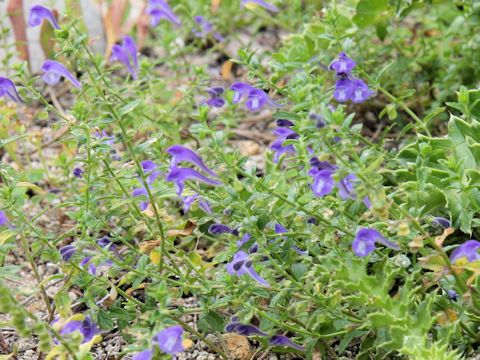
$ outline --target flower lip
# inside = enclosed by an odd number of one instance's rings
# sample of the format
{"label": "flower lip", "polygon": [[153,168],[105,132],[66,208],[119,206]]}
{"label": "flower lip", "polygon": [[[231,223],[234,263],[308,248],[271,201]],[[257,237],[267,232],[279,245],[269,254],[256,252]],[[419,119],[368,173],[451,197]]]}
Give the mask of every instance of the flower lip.
{"label": "flower lip", "polygon": [[9,98],[10,99],[15,102],[22,102],[22,100],[19,95],[16,88],[15,84],[9,79],[5,77],[0,77],[0,97],[4,96]]}
{"label": "flower lip", "polygon": [[294,348],[301,351],[305,351],[305,348],[295,343],[287,337],[283,335],[274,335],[269,341],[269,345],[272,346],[285,346],[289,347]]}
{"label": "flower lip", "polygon": [[177,325],[176,326],[172,326],[161,331],[154,337],[154,340],[158,345],[163,352],[167,354],[173,355],[184,350],[182,343],[183,328]]}
{"label": "flower lip", "polygon": [[70,81],[74,86],[80,89],[83,87],[80,82],[66,69],[64,65],[56,61],[50,60],[46,60],[43,64],[41,69],[44,73],[41,78],[48,84],[52,86],[57,84],[62,76],[63,77]]}
{"label": "flower lip", "polygon": [[29,15],[29,19],[28,21],[29,25],[33,27],[38,26],[42,23],[43,19],[47,20],[52,26],[54,28],[58,30],[60,27],[58,24],[56,19],[51,10],[43,6],[39,5],[35,5],[31,7]]}
{"label": "flower lip", "polygon": [[455,263],[462,258],[466,258],[468,262],[472,262],[480,260],[480,254],[477,252],[480,248],[480,243],[476,240],[471,239],[462,244],[453,251],[450,257],[451,263]]}

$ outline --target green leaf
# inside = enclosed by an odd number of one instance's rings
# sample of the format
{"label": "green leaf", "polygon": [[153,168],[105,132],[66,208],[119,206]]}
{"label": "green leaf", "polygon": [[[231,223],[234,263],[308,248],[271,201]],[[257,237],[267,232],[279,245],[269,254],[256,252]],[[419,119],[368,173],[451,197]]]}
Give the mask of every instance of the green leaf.
{"label": "green leaf", "polygon": [[213,311],[211,311],[200,317],[198,324],[199,328],[203,331],[211,331],[224,332],[225,324],[223,318],[217,313]]}
{"label": "green leaf", "polygon": [[365,27],[375,22],[382,12],[388,9],[388,0],[360,0],[357,5],[356,10],[356,14],[353,19],[354,23],[361,28]]}

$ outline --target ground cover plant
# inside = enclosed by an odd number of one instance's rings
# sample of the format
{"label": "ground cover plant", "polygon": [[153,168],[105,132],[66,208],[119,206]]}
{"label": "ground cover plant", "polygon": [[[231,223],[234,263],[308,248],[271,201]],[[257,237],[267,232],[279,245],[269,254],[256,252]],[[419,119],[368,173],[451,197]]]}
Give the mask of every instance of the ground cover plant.
{"label": "ground cover plant", "polygon": [[[101,54],[92,51],[84,20],[69,9],[62,13],[39,4],[27,9],[28,27],[42,26],[49,41],[49,53],[38,75],[29,71],[26,62],[9,62],[12,48],[6,48],[0,79],[0,348],[3,359],[305,359],[475,359],[480,343],[480,244],[478,240],[480,223],[480,109],[478,40],[480,25],[480,4],[474,1],[380,0],[325,1],[237,0],[148,0],[142,12],[149,26],[138,24]],[[6,27],[0,40],[11,30]]]}

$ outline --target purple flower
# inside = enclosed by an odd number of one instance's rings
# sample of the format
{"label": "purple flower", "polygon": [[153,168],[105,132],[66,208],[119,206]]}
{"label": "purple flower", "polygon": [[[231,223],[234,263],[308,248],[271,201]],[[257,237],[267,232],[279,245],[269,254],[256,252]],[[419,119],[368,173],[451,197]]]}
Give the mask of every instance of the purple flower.
{"label": "purple flower", "polygon": [[127,69],[130,73],[133,79],[137,79],[138,77],[137,75],[138,67],[137,48],[135,42],[132,37],[128,36],[124,36],[122,45],[114,45],[112,48],[112,54],[110,60],[111,62],[117,61],[121,62]]}
{"label": "purple flower", "polygon": [[248,254],[241,250],[234,255],[232,262],[231,262],[226,265],[227,272],[231,275],[235,275],[240,276],[246,274],[248,275],[262,285],[269,286],[268,282],[264,278],[260,277],[253,267],[253,264],[248,255]]}
{"label": "purple flower", "polygon": [[83,176],[84,172],[85,171],[81,168],[79,167],[75,167],[73,171],[73,175],[77,178],[81,178]]}
{"label": "purple flower", "polygon": [[46,60],[43,64],[41,69],[44,73],[41,78],[48,84],[52,86],[57,84],[60,80],[61,77],[68,79],[74,86],[80,89],[82,86],[78,80],[66,69],[64,65],[56,61],[50,60]]}
{"label": "purple flower", "polygon": [[[152,340],[152,348],[154,345],[158,345],[161,351],[167,354],[173,355],[184,350],[182,342],[183,328],[177,325],[165,329],[161,331],[154,336]],[[153,347],[152,349],[148,349],[134,355],[132,360],[153,360]]]}
{"label": "purple flower", "polygon": [[364,257],[373,252],[375,248],[375,244],[378,242],[384,245],[393,249],[399,249],[398,245],[395,244],[387,240],[380,232],[375,229],[365,228],[361,228],[357,233],[352,244],[352,248],[355,254],[360,257]]}
{"label": "purple flower", "polygon": [[445,229],[451,227],[451,223],[450,220],[447,219],[442,217],[434,217],[434,218],[431,223],[435,226],[437,227],[441,227]]}
{"label": "purple flower", "polygon": [[68,245],[59,249],[60,254],[64,262],[65,261],[69,261],[71,258],[76,252],[76,248],[72,245]]}
{"label": "purple flower", "polygon": [[348,79],[338,79],[335,84],[335,90],[333,95],[335,99],[339,102],[346,102],[351,99],[352,95],[352,80]]}
{"label": "purple flower", "polygon": [[40,5],[36,5],[30,8],[29,18],[28,22],[31,27],[39,26],[45,18],[52,26],[53,27],[58,30],[60,27],[58,24],[56,19],[52,12],[47,8]]}
{"label": "purple flower", "polygon": [[9,222],[8,218],[5,212],[4,211],[0,211],[0,226],[7,226]]}
{"label": "purple flower", "polygon": [[337,166],[334,165],[327,161],[321,161],[317,158],[319,157],[313,156],[309,161],[310,165],[318,170],[325,170],[325,169],[333,171],[337,169]]}
{"label": "purple flower", "polygon": [[222,184],[220,181],[211,179],[203,175],[197,171],[193,169],[189,168],[181,168],[173,167],[167,175],[166,180],[175,184],[176,190],[177,195],[181,195],[183,191],[185,185],[185,181],[190,180],[194,181],[194,180],[202,182],[208,184],[216,186]]}
{"label": "purple flower", "polygon": [[458,294],[454,289],[453,291],[452,289],[447,291],[447,295],[450,300],[457,301],[458,299]]}
{"label": "purple flower", "polygon": [[5,77],[0,77],[0,97],[6,97],[10,99],[15,102],[22,102],[22,100],[19,95],[17,91],[14,83],[9,79]]}
{"label": "purple flower", "polygon": [[224,93],[224,88],[222,87],[213,87],[206,90],[210,94],[211,98],[204,103],[211,107],[215,107],[219,108],[223,106],[225,104],[225,100],[220,96]]}
{"label": "purple flower", "polygon": [[325,168],[327,169],[318,170],[318,168],[313,168],[309,171],[309,175],[314,179],[313,184],[311,184],[311,188],[315,196],[322,197],[328,194],[332,191],[334,186],[333,173],[332,169]]}
{"label": "purple flower", "polygon": [[96,137],[104,144],[108,145],[112,145],[114,144],[115,136],[113,135],[110,136],[105,130],[103,130],[100,132],[97,131],[95,134],[95,138]]}
{"label": "purple flower", "polygon": [[191,150],[187,148],[180,145],[174,145],[166,150],[172,157],[170,165],[172,169],[177,167],[178,164],[182,162],[188,162],[195,165],[208,174],[214,177],[219,177],[216,173],[206,166],[202,159],[198,154]]}
{"label": "purple flower", "polygon": [[234,104],[238,103],[245,95],[247,98],[246,105],[249,110],[253,112],[262,108],[267,104],[273,106],[278,106],[280,105],[271,100],[266,92],[260,89],[254,87],[248,84],[240,82],[237,82],[231,85],[230,90],[234,91],[233,102]]}
{"label": "purple flower", "polygon": [[237,241],[237,247],[239,248],[249,241],[251,237],[251,234],[247,233],[245,233],[241,239]]}
{"label": "purple flower", "polygon": [[[277,224],[274,225],[274,229],[275,233],[280,234],[286,233],[289,231],[282,225],[277,223]],[[292,249],[300,255],[305,255],[309,252],[302,250],[295,245],[294,246],[293,244]],[[286,239],[285,235],[283,238],[284,239]]]}
{"label": "purple flower", "polygon": [[241,5],[247,7],[249,7],[255,4],[260,6],[264,8],[273,12],[278,12],[279,10],[277,7],[263,0],[241,0]]}
{"label": "purple flower", "polygon": [[214,32],[213,25],[202,16],[195,16],[194,19],[195,23],[199,26],[199,30],[196,29],[192,30],[193,34],[197,37],[201,37],[206,38],[208,35],[213,34],[213,36],[216,40],[220,42],[224,41],[224,39],[222,35],[217,32]]}
{"label": "purple flower", "polygon": [[369,89],[368,86],[363,80],[359,79],[354,79],[351,84],[351,98],[350,98],[353,103],[362,103],[364,102],[374,94],[374,92]]}
{"label": "purple flower", "polygon": [[336,71],[336,74],[339,75],[350,74],[352,69],[356,66],[356,63],[346,55],[347,54],[343,52],[339,52],[337,60],[336,58],[329,66],[329,69],[332,70]]}
{"label": "purple flower", "polygon": [[296,139],[300,136],[296,132],[286,127],[279,127],[274,131],[274,135],[278,138],[270,145],[271,150],[275,152],[274,156],[274,160],[275,164],[279,160],[281,155],[286,153],[289,154],[295,154],[295,149],[292,144],[288,145],[282,145],[287,140]]}
{"label": "purple flower", "polygon": [[66,323],[59,332],[62,335],[70,334],[76,331],[80,332],[83,337],[82,343],[86,343],[93,339],[94,336],[99,333],[99,329],[97,328],[96,324],[92,322],[90,316],[86,316],[83,321],[76,320],[72,320]]}
{"label": "purple flower", "polygon": [[480,260],[480,254],[477,252],[480,247],[480,243],[476,240],[468,240],[453,251],[450,257],[451,263],[456,263],[460,259],[465,257],[468,262],[472,262]]}
{"label": "purple flower", "polygon": [[279,119],[276,121],[276,125],[279,127],[293,127],[295,124],[291,121],[287,119]]}
{"label": "purple flower", "polygon": [[211,234],[215,235],[227,233],[237,236],[238,236],[238,230],[234,229],[232,229],[226,225],[222,224],[213,224],[209,227],[208,232]]}
{"label": "purple flower", "polygon": [[95,277],[97,269],[95,265],[91,262],[92,256],[87,257],[83,258],[79,264],[79,266],[83,267],[88,264],[88,272]]}
{"label": "purple flower", "polygon": [[162,19],[164,19],[170,22],[179,26],[181,25],[181,21],[175,14],[170,7],[166,1],[162,0],[150,0],[149,5],[146,12],[150,15],[151,19],[151,26],[157,26]]}
{"label": "purple flower", "polygon": [[252,325],[244,324],[240,323],[236,317],[233,317],[231,322],[230,323],[226,325],[225,330],[227,332],[234,332],[240,335],[247,336],[257,335],[258,336],[268,336],[268,334],[262,331],[257,327]]}
{"label": "purple flower", "polygon": [[211,214],[212,212],[210,205],[206,200],[201,197],[196,193],[190,196],[182,197],[184,214],[185,213],[189,212],[190,209],[195,200],[198,200],[198,204],[199,208],[203,210],[206,214]]}
{"label": "purple flower", "polygon": [[349,174],[344,178],[337,183],[337,187],[339,191],[339,196],[344,200],[351,199],[355,199],[354,186],[354,184],[357,179],[356,175],[352,174]]}
{"label": "purple flower", "polygon": [[148,349],[134,355],[132,359],[133,360],[151,360],[153,356],[153,351],[150,349]]}
{"label": "purple flower", "polygon": [[283,335],[274,335],[269,341],[269,345],[272,346],[285,346],[289,347],[294,348],[301,351],[305,351],[304,347],[297,344],[292,341],[287,337]]}
{"label": "purple flower", "polygon": [[173,326],[165,329],[160,332],[154,337],[154,341],[156,341],[158,345],[163,352],[167,354],[173,355],[184,350],[182,343],[183,327],[176,325],[178,326]]}
{"label": "purple flower", "polygon": [[316,121],[316,127],[320,129],[326,126],[326,124],[325,120],[323,116],[319,114],[316,114],[312,112],[311,114],[310,112],[309,118]]}

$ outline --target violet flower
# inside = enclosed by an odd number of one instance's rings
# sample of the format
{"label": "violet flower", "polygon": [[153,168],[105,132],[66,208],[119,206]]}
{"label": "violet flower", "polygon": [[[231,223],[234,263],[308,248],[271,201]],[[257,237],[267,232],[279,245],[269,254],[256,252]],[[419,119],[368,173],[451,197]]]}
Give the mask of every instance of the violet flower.
{"label": "violet flower", "polygon": [[251,7],[257,5],[258,5],[264,8],[273,12],[278,12],[279,10],[277,7],[263,0],[241,0],[241,5],[245,7]]}
{"label": "violet flower", "polygon": [[453,301],[457,301],[458,299],[458,293],[454,290],[451,289],[447,291],[447,295],[449,299]]}
{"label": "violet flower", "polygon": [[398,245],[387,240],[380,232],[375,229],[365,228],[361,228],[357,233],[352,244],[352,248],[355,254],[360,257],[364,257],[368,255],[375,250],[375,245],[377,242],[382,244],[393,249],[400,249]]}
{"label": "violet flower", "polygon": [[83,176],[84,172],[85,171],[81,168],[79,167],[75,167],[73,171],[73,175],[77,178],[81,178]]}
{"label": "violet flower", "polygon": [[76,253],[76,248],[72,245],[67,245],[59,249],[60,254],[63,260],[64,261],[66,262],[70,260],[72,256]]}
{"label": "violet flower", "polygon": [[480,260],[480,254],[477,252],[480,247],[480,243],[476,240],[469,240],[464,243],[455,249],[450,256],[450,262],[455,263],[462,258],[466,258],[468,262],[472,262]]}
{"label": "violet flower", "polygon": [[282,154],[295,154],[295,149],[292,144],[286,145],[282,145],[286,140],[295,139],[299,138],[299,135],[294,131],[286,127],[279,127],[274,131],[274,135],[278,138],[270,145],[270,149],[275,152],[273,162],[277,163],[280,158]]}
{"label": "violet flower", "polygon": [[19,95],[17,91],[14,83],[9,79],[5,77],[0,77],[0,97],[5,97],[15,102],[22,102],[22,100]]}
{"label": "violet flower", "polygon": [[309,118],[316,121],[316,127],[320,129],[326,126],[326,124],[325,120],[323,116],[319,114],[316,114],[312,112],[311,114],[310,112]]}
{"label": "violet flower", "polygon": [[[274,225],[274,229],[275,233],[279,234],[288,233],[288,230],[282,225],[277,223]],[[309,252],[302,250],[295,245],[293,245],[292,248],[295,252],[300,255],[305,255]],[[285,236],[281,237],[285,240],[286,238]]]}
{"label": "violet flower", "polygon": [[284,346],[294,348],[301,351],[305,351],[305,348],[295,343],[287,337],[283,335],[274,335],[269,341],[269,345],[272,346]]}
{"label": "violet flower", "polygon": [[225,100],[221,96],[224,92],[224,88],[222,87],[214,87],[207,89],[207,91],[211,97],[204,103],[211,107],[215,107],[219,108],[223,106],[225,104]]}
{"label": "violet flower", "polygon": [[100,131],[102,132],[95,132],[94,136],[100,140],[103,144],[110,145],[114,145],[115,141],[115,136],[113,135],[108,135],[108,133],[104,130]]}
{"label": "violet flower", "polygon": [[[349,174],[344,178],[337,183],[337,187],[339,191],[339,195],[342,199],[343,200],[352,199],[356,199],[356,195],[354,191],[354,185],[357,180],[357,178],[355,174]],[[363,201],[364,205],[368,208],[371,208],[371,202],[368,196],[364,196]]]}
{"label": "violet flower", "polygon": [[237,82],[231,85],[230,90],[234,91],[234,94],[232,102],[235,104],[239,102],[242,98],[246,96],[247,100],[245,104],[248,109],[253,112],[262,108],[266,105],[274,106],[279,107],[280,105],[269,98],[268,94],[264,91],[260,89],[254,87],[248,84],[240,82]]}
{"label": "violet flower", "polygon": [[253,325],[245,324],[240,323],[236,317],[232,317],[232,319],[230,323],[226,325],[225,330],[227,332],[234,332],[240,335],[246,336],[250,336],[254,335],[259,336],[268,336],[268,334],[262,331],[257,327]]}
{"label": "violet flower", "polygon": [[445,229],[451,227],[451,223],[450,220],[447,219],[442,217],[434,217],[432,221],[431,220],[431,224],[437,227],[441,227]]}
{"label": "violet flower", "polygon": [[146,12],[150,15],[151,19],[151,26],[157,26],[160,21],[164,19],[176,25],[180,26],[181,22],[179,18],[174,13],[171,8],[165,0],[150,0],[149,5]]}
{"label": "violet flower", "polygon": [[7,226],[9,222],[8,218],[5,212],[4,211],[0,211],[0,226]]}
{"label": "violet flower", "polygon": [[61,77],[68,79],[74,86],[80,89],[83,87],[80,82],[66,69],[64,65],[56,61],[50,60],[46,60],[43,64],[41,69],[44,73],[41,78],[48,84],[52,86],[58,84]]}
{"label": "violet flower", "polygon": [[322,161],[318,159],[319,158],[315,156],[311,158],[310,158],[309,162],[311,166],[317,169],[318,170],[328,170],[335,171],[337,168],[338,167],[334,165],[327,161]]}
{"label": "violet flower", "polygon": [[95,276],[97,271],[97,269],[95,265],[91,260],[93,258],[92,256],[88,256],[88,257],[83,258],[79,264],[80,267],[85,267],[85,265],[88,265],[88,272],[93,276]]}
{"label": "violet flower", "polygon": [[239,235],[238,230],[234,229],[231,228],[226,225],[222,224],[213,224],[209,227],[208,231],[210,234],[215,235],[227,233],[237,236]]}
{"label": "violet flower", "polygon": [[179,163],[184,162],[188,162],[195,165],[208,174],[214,177],[219,177],[214,171],[207,167],[200,156],[195,152],[183,146],[179,145],[173,145],[166,150],[172,157],[170,165],[171,169],[176,168]]}
{"label": "violet flower", "polygon": [[334,98],[339,102],[346,102],[350,100],[354,103],[362,103],[374,94],[368,87],[368,86],[363,80],[354,78],[351,74],[352,69],[356,66],[356,63],[343,52],[340,52],[337,59],[330,64],[329,69],[336,72],[337,80],[335,84]]}
{"label": "violet flower", "polygon": [[195,23],[199,26],[199,30],[196,29],[192,30],[193,34],[197,37],[200,37],[205,38],[211,34],[212,34],[215,39],[220,42],[222,42],[225,40],[223,36],[219,33],[214,31],[213,25],[202,16],[195,16],[194,19]]}
{"label": "violet flower", "polygon": [[188,213],[191,207],[195,200],[198,200],[198,204],[199,208],[203,210],[206,214],[211,214],[212,212],[209,202],[196,193],[190,196],[182,197],[184,213]]}
{"label": "violet flower", "polygon": [[[147,185],[152,185],[157,178],[157,177],[161,175],[161,172],[157,170],[157,166],[152,160],[146,160],[141,162],[142,169],[146,178],[145,180]],[[132,191],[132,196],[134,197],[143,196],[148,197],[148,191],[143,185],[141,188],[137,188]],[[148,201],[142,201],[140,204],[140,210],[144,211],[148,207],[149,203]],[[141,183],[142,181],[140,178],[139,180]]]}
{"label": "violet flower", "polygon": [[43,6],[39,5],[34,5],[30,10],[28,22],[30,26],[35,27],[40,25],[44,19],[50,23],[52,27],[58,30],[60,27],[58,24],[56,19],[51,10]]}
{"label": "violet flower", "polygon": [[182,327],[177,325],[178,326],[172,326],[161,331],[154,336],[152,340],[152,349],[148,349],[136,354],[131,360],[153,360],[153,348],[156,344],[160,349],[163,352],[170,355],[174,355],[179,352],[183,352],[184,348],[182,343],[183,329]]}
{"label": "violet flower", "polygon": [[166,180],[175,184],[176,190],[177,195],[181,195],[184,189],[185,183],[186,180],[198,181],[214,186],[223,184],[220,181],[211,179],[203,175],[197,171],[193,169],[189,168],[181,168],[173,167],[167,175]]}
{"label": "violet flower", "polygon": [[314,181],[310,186],[314,195],[318,197],[322,197],[328,194],[333,190],[334,184],[333,176],[333,171],[329,169],[318,170],[317,168],[312,168],[308,174],[312,177]]}
{"label": "violet flower", "polygon": [[342,75],[346,74],[349,75],[354,67],[356,66],[356,62],[351,59],[347,56],[345,52],[340,52],[337,59],[336,59],[329,65],[329,69],[335,71],[337,75]]}
{"label": "violet flower", "polygon": [[269,283],[264,279],[260,277],[253,267],[253,264],[247,253],[241,250],[234,255],[232,262],[228,263],[226,266],[227,271],[230,275],[234,275],[239,276],[246,274],[262,285],[269,287]]}
{"label": "violet flower", "polygon": [[72,320],[66,323],[59,332],[59,334],[64,335],[70,334],[76,331],[80,332],[83,337],[82,344],[88,342],[93,339],[94,336],[100,332],[96,325],[91,319],[90,316],[86,316],[83,321],[76,320]]}
{"label": "violet flower", "polygon": [[251,234],[247,233],[245,233],[241,239],[237,241],[237,247],[239,248],[241,247],[250,240],[251,236]]}
{"label": "violet flower", "polygon": [[133,79],[137,79],[138,66],[137,49],[135,42],[132,37],[126,35],[123,39],[122,45],[115,44],[112,48],[112,54],[110,58],[110,62],[118,61],[122,63],[127,69],[131,75]]}
{"label": "violet flower", "polygon": [[279,119],[276,121],[276,125],[279,127],[293,127],[295,124],[291,121],[287,119]]}

